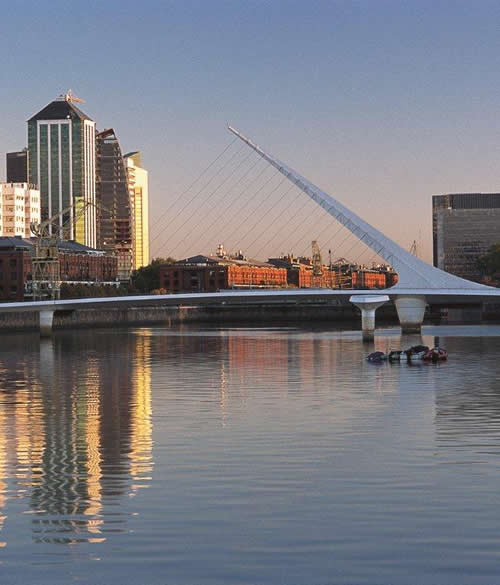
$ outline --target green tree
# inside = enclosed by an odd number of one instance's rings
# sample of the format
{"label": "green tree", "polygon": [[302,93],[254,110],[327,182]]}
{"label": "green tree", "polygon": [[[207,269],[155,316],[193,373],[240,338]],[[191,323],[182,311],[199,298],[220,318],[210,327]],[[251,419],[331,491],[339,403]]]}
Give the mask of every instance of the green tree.
{"label": "green tree", "polygon": [[497,285],[500,281],[500,242],[490,247],[487,253],[479,257],[477,261],[477,265],[482,277],[490,277]]}
{"label": "green tree", "polygon": [[131,289],[141,293],[149,293],[160,288],[160,265],[173,264],[177,261],[174,258],[168,257],[166,258],[156,258],[148,265],[140,268],[132,273],[131,280]]}

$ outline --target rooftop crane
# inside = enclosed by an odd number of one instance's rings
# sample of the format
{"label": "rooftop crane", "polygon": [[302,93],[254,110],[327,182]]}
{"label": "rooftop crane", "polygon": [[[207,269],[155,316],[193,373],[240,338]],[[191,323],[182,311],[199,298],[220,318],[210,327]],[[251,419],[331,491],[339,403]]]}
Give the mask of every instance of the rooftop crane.
{"label": "rooftop crane", "polygon": [[322,277],[322,260],[319,245],[315,239],[312,243],[312,256],[313,276],[318,277]]}
{"label": "rooftop crane", "polygon": [[71,89],[68,89],[66,93],[61,95],[59,99],[62,100],[72,103],[84,103],[84,100],[74,95]]}

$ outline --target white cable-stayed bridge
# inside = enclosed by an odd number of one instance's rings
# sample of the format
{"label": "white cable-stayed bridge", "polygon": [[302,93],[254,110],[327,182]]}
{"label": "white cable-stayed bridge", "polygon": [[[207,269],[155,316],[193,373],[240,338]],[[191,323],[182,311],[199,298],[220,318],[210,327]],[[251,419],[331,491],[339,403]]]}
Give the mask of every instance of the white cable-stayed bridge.
{"label": "white cable-stayed bridge", "polygon": [[[267,152],[237,130],[228,126],[235,138],[196,178],[153,223],[152,249],[175,256],[176,252],[187,249],[194,239],[198,247],[203,239],[205,249],[210,250],[223,240],[235,249],[244,248],[258,255],[271,249],[296,251],[297,255],[306,255],[311,239],[323,241],[323,249],[335,249],[339,255],[347,256],[356,251],[355,263],[372,262],[378,257],[393,266],[400,278],[393,288],[366,291],[313,289],[224,291],[212,293],[178,294],[1,304],[0,311],[39,311],[42,333],[51,332],[54,312],[58,310],[73,311],[84,308],[91,308],[198,305],[307,302],[313,299],[348,299],[361,309],[364,338],[373,337],[375,309],[389,300],[396,306],[402,329],[408,331],[420,330],[426,305],[475,304],[500,297],[500,290],[462,279],[431,266],[415,256],[296,171]],[[290,234],[294,234],[294,247],[289,246]]]}

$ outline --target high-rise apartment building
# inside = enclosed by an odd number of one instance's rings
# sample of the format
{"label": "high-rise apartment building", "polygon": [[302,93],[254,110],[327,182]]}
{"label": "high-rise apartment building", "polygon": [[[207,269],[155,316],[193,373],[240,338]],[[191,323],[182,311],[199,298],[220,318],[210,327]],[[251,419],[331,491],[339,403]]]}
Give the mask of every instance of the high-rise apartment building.
{"label": "high-rise apartment building", "polygon": [[6,181],[9,183],[28,183],[28,152],[26,148],[24,150],[16,152],[11,152],[6,154]]}
{"label": "high-rise apartment building", "polygon": [[479,279],[480,275],[477,264],[477,259],[488,251],[491,246],[500,242],[500,193],[468,193],[466,194],[453,194],[433,196],[433,262],[436,267],[466,279],[475,280]]}
{"label": "high-rise apartment building", "polygon": [[96,195],[98,204],[97,217],[97,247],[113,254],[118,258],[118,276],[120,280],[129,280],[133,266],[133,225],[132,204],[130,196],[127,172],[119,142],[113,129],[109,129],[97,134],[96,139]]}
{"label": "high-rise apartment building", "polygon": [[67,209],[59,219],[59,224],[69,226],[69,237],[84,245],[96,247],[96,210],[94,205],[89,205],[79,218],[79,212],[86,201],[95,205],[95,122],[74,105],[75,99],[69,91],[49,104],[28,120],[28,162],[29,182],[38,185],[41,195],[41,211],[43,220]]}
{"label": "high-rise apartment building", "polygon": [[149,263],[149,224],[148,201],[148,172],[142,166],[141,156],[140,152],[132,152],[124,155],[126,169],[127,169],[130,198],[132,204],[133,226],[133,268],[136,270]]}
{"label": "high-rise apartment building", "polygon": [[0,236],[9,236],[13,237],[18,236],[28,238],[32,236],[30,229],[31,222],[40,223],[40,191],[33,186],[27,183],[0,183]]}

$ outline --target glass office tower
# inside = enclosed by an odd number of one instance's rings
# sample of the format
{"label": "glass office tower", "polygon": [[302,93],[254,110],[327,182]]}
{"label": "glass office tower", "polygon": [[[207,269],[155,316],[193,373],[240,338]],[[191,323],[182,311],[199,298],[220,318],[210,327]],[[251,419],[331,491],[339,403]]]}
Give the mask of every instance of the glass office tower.
{"label": "glass office tower", "polygon": [[479,280],[481,276],[477,261],[479,257],[487,253],[490,247],[500,242],[500,193],[462,193],[433,196],[433,262],[436,267],[466,279],[473,280]]}
{"label": "glass office tower", "polygon": [[[56,221],[60,226],[65,226],[65,237],[94,248],[96,247],[96,230],[95,141],[95,122],[75,106],[72,94],[68,92],[52,102],[28,120],[29,183],[38,185],[41,195],[41,207],[42,221],[65,210]],[[82,212],[85,202],[92,203],[86,209]]]}

